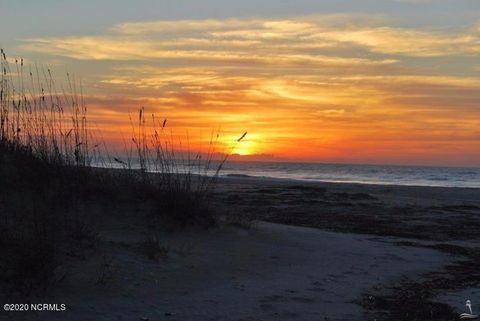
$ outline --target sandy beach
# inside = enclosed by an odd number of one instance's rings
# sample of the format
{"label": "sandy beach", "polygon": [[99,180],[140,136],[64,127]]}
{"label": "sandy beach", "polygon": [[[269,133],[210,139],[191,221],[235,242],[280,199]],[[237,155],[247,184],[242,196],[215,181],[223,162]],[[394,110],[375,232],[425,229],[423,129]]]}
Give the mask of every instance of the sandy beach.
{"label": "sandy beach", "polygon": [[[72,260],[70,267],[65,267],[65,278],[50,295],[47,301],[67,304],[66,312],[38,313],[27,317],[37,320],[236,320],[391,320],[395,314],[410,309],[417,309],[411,314],[420,313],[417,306],[409,306],[413,300],[426,309],[445,310],[445,319],[451,318],[451,313],[463,312],[464,300],[477,293],[471,280],[460,280],[459,269],[449,270],[460,261],[468,260],[478,268],[477,256],[468,256],[468,249],[478,246],[477,228],[479,224],[480,199],[476,189],[409,187],[319,183],[237,177],[220,179],[216,195],[217,209],[227,208],[227,213],[221,213],[223,223],[209,230],[191,228],[181,231],[156,233],[165,253],[155,257],[149,256],[142,246],[146,236],[153,232],[145,225],[142,211],[131,212],[128,208],[114,215],[104,215],[108,210],[99,206],[91,214],[101,219],[97,226],[99,233],[96,249],[81,260]],[[241,215],[257,218],[248,225]],[[453,280],[442,287],[436,283],[447,278]],[[20,315],[9,315],[11,321]]]}

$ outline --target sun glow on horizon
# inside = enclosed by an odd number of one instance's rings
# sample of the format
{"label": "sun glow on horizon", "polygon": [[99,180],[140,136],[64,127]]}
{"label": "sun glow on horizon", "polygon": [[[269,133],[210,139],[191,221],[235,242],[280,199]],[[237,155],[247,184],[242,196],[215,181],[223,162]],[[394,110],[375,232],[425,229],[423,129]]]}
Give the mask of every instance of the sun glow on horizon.
{"label": "sun glow on horizon", "polygon": [[250,134],[248,134],[246,138],[239,142],[235,142],[234,146],[232,150],[232,154],[240,155],[241,156],[249,156],[261,153],[262,152],[261,150],[262,146],[255,139],[256,135]]}

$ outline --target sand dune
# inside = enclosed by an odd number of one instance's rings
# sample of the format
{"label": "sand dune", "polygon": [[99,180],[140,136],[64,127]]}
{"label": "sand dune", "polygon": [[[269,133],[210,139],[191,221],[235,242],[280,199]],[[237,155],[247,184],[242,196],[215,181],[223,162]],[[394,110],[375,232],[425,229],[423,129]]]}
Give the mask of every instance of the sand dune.
{"label": "sand dune", "polygon": [[161,242],[169,248],[169,255],[155,263],[138,252],[137,245],[144,235],[141,227],[133,228],[131,223],[118,223],[117,229],[104,231],[101,247],[108,258],[108,278],[104,285],[95,285],[91,277],[105,259],[100,255],[88,260],[71,272],[72,278],[59,289],[55,299],[67,304],[69,310],[65,313],[48,315],[49,320],[272,320],[345,320],[361,320],[365,318],[361,306],[355,302],[364,290],[373,285],[405,275],[427,270],[449,259],[444,254],[433,250],[395,246],[389,242],[380,242],[364,236],[326,232],[315,229],[263,223],[250,230],[229,227],[214,230],[210,232],[192,231],[164,236]]}

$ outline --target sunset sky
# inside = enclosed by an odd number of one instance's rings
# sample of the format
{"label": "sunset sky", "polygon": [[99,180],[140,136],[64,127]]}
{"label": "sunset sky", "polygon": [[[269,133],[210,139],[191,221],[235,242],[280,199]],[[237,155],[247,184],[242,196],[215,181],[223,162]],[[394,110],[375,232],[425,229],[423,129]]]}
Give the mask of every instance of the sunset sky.
{"label": "sunset sky", "polygon": [[129,135],[129,115],[144,105],[147,111],[169,119],[169,124],[178,132],[188,132],[192,146],[208,141],[211,131],[220,128],[224,142],[228,142],[248,131],[246,139],[234,152],[244,155],[263,155],[262,159],[329,162],[450,165],[480,166],[480,0],[244,0],[240,1],[220,0],[159,0],[155,1],[97,0],[72,1],[0,0],[0,45],[12,57],[24,57],[27,64],[35,62],[51,67],[59,79],[68,71],[82,81],[90,116],[107,139],[117,144],[122,133]]}

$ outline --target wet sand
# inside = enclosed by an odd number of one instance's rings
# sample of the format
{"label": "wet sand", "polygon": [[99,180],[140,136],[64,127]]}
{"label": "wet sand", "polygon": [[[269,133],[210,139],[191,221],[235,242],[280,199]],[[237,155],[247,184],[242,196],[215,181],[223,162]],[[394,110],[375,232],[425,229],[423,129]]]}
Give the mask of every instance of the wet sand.
{"label": "wet sand", "polygon": [[218,200],[222,205],[227,204],[232,214],[250,216],[257,219],[280,223],[321,228],[325,230],[385,236],[396,236],[427,240],[477,240],[480,235],[480,189],[412,186],[352,184],[311,182],[239,177],[219,179]]}

